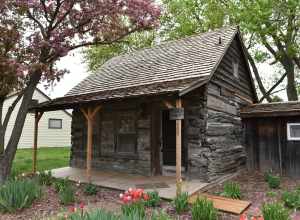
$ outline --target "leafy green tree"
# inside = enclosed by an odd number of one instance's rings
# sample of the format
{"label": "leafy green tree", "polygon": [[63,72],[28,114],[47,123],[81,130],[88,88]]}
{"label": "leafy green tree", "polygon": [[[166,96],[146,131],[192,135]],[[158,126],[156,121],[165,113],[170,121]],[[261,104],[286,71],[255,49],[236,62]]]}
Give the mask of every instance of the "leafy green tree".
{"label": "leafy green tree", "polygon": [[[246,43],[247,48],[249,52],[247,55],[259,88],[262,94],[260,101],[266,100],[272,102],[272,96],[276,88],[287,78],[287,84],[286,91],[289,100],[298,100],[298,95],[296,85],[296,79],[299,72],[300,64],[300,34],[299,30],[300,26],[300,5],[299,0],[258,0],[254,1],[244,0],[162,0],[165,9],[162,17],[160,30],[151,39],[147,38],[147,46],[167,40],[175,39],[211,30],[228,25],[239,25]],[[118,45],[118,51],[115,50],[115,45],[107,47],[103,49],[94,47],[88,53],[87,59],[90,64],[90,69],[94,70],[108,58],[117,54],[127,52],[128,48],[133,49],[146,46],[137,38],[129,40],[125,45]],[[268,62],[272,65],[276,65],[283,73],[275,83],[267,90],[265,87],[258,70],[255,64]],[[144,33],[139,33],[136,37],[143,37]]]}
{"label": "leafy green tree", "polygon": [[[241,29],[248,35],[249,40],[252,45],[254,57],[260,62],[265,62],[271,59],[273,64],[278,64],[279,67],[284,70],[284,74],[275,85],[279,84],[287,76],[287,89],[286,89],[288,100],[298,100],[298,93],[297,95],[295,76],[299,72],[300,64],[300,49],[299,45],[300,41],[300,34],[299,30],[300,26],[300,2],[297,0],[258,0],[256,1],[241,0],[237,1],[232,1],[226,4],[233,21],[240,25]],[[268,91],[269,95],[274,90],[273,86],[273,90]]]}
{"label": "leafy green tree", "polygon": [[156,34],[154,31],[148,30],[147,31],[134,33],[128,36],[121,42],[117,42],[107,45],[94,46],[83,51],[85,61],[87,61],[88,67],[90,71],[94,72],[105,62],[109,59],[120,54],[129,52],[138,49],[151,46],[155,43],[155,38]]}

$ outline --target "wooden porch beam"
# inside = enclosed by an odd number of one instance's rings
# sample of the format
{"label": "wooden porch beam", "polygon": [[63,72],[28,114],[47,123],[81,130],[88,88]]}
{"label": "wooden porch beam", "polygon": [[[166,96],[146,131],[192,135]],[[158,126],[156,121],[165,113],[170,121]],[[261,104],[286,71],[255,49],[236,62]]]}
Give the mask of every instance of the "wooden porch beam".
{"label": "wooden porch beam", "polygon": [[32,172],[35,174],[37,170],[37,153],[38,137],[38,124],[44,112],[37,112],[36,110],[35,115],[34,131],[34,135],[33,152],[33,163]]}
{"label": "wooden porch beam", "polygon": [[92,155],[93,137],[93,126],[94,118],[96,114],[102,107],[103,106],[98,106],[94,108],[90,107],[86,109],[82,108],[80,109],[84,116],[85,116],[87,123],[87,128],[88,126],[87,133],[87,153],[86,158],[87,156],[86,167],[86,173],[88,181],[89,182],[91,182],[91,175],[92,159]]}
{"label": "wooden porch beam", "polygon": [[[182,133],[181,135],[182,129],[182,124],[181,120],[176,120],[176,187],[176,194],[179,195],[181,194],[182,190],[182,178],[181,174],[182,160]],[[176,100],[176,108],[182,108],[182,102],[180,98]]]}

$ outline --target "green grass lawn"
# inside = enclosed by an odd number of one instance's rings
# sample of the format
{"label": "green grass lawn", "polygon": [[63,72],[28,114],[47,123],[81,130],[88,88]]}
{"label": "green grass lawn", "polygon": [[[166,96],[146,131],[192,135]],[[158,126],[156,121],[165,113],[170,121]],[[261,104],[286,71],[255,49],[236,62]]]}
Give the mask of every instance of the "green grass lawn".
{"label": "green grass lawn", "polygon": [[[56,168],[68,166],[69,164],[70,148],[66,147],[62,148],[52,148],[48,147],[50,148],[40,148],[38,149],[37,160],[37,170],[39,171],[48,170]],[[17,175],[23,173],[31,172],[32,170],[32,156],[33,152],[32,149],[18,149],[16,155],[13,165],[13,174]]]}

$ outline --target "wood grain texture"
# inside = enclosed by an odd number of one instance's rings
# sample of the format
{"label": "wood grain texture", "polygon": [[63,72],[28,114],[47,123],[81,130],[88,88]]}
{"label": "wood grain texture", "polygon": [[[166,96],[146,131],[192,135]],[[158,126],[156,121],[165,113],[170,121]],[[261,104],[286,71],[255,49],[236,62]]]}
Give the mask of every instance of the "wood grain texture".
{"label": "wood grain texture", "polygon": [[222,211],[232,213],[238,215],[242,214],[251,204],[251,202],[247,201],[240,200],[236,200],[219,196],[212,195],[204,193],[200,193],[202,194],[197,194],[190,197],[189,200],[190,203],[194,203],[197,199],[198,197],[202,198],[201,197],[207,198],[210,201],[212,201],[215,208]]}
{"label": "wood grain texture", "polygon": [[287,123],[300,123],[300,116],[281,117],[251,118],[242,119],[245,126],[245,138],[248,156],[248,160],[247,162],[249,171],[258,169],[263,172],[271,169],[275,172],[284,175],[295,177],[300,177],[300,163],[299,159],[300,155],[300,141],[291,141],[287,140]]}

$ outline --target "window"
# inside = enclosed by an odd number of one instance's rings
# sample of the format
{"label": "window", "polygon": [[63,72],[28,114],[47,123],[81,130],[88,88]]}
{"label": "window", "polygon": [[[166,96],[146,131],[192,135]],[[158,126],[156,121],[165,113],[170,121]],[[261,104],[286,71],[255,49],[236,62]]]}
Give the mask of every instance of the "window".
{"label": "window", "polygon": [[233,74],[237,79],[239,76],[239,64],[238,60],[235,59],[232,63],[233,73]]}
{"label": "window", "polygon": [[62,129],[62,119],[49,119],[48,128],[51,129]]}
{"label": "window", "polygon": [[135,156],[136,152],[137,143],[136,112],[132,110],[123,111],[114,112],[113,113],[109,112],[102,113],[101,120],[101,154],[108,156],[119,154],[123,155],[122,154]]}
{"label": "window", "polygon": [[117,140],[117,152],[124,153],[135,153],[136,149],[136,126],[135,113],[133,112],[129,111],[127,112],[120,112],[118,119]]}
{"label": "window", "polygon": [[289,140],[296,141],[300,141],[300,123],[288,123],[287,126],[287,139]]}

